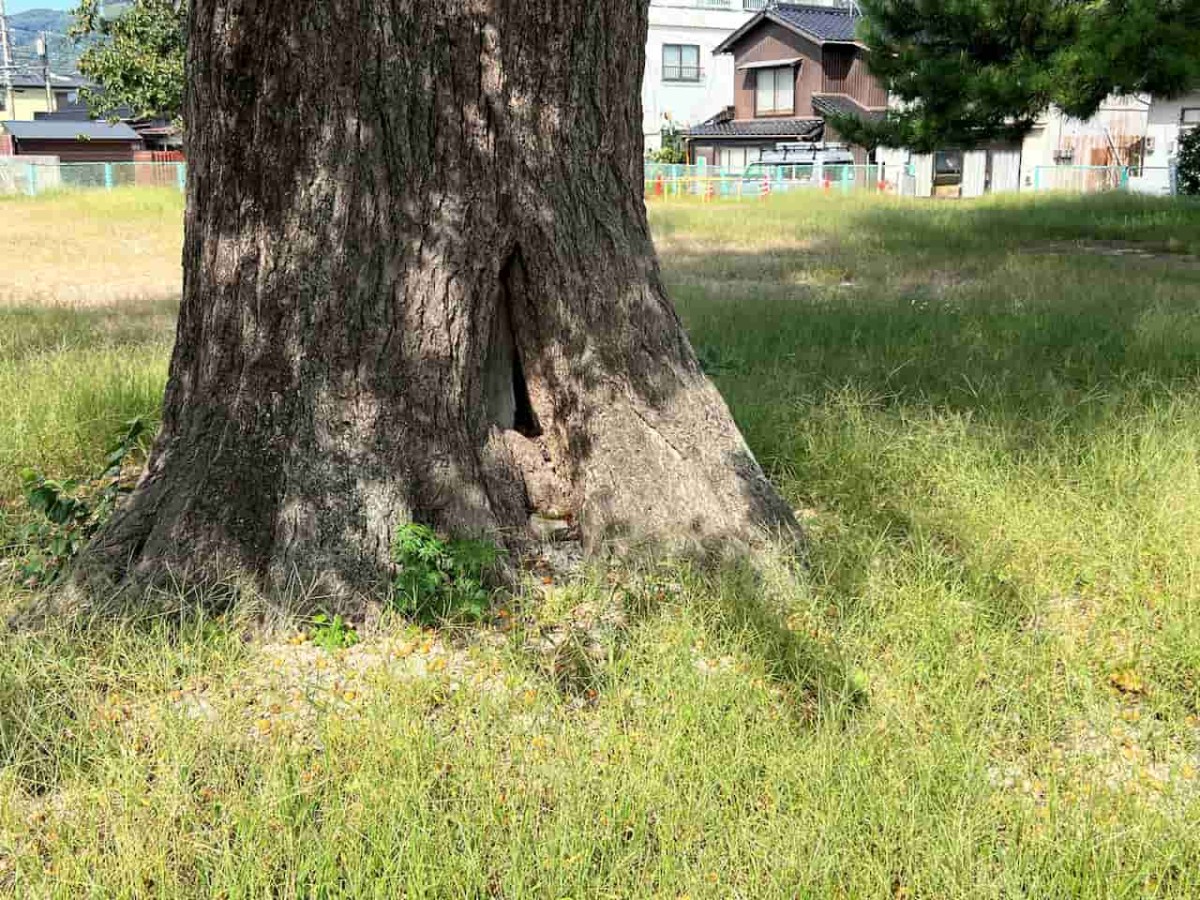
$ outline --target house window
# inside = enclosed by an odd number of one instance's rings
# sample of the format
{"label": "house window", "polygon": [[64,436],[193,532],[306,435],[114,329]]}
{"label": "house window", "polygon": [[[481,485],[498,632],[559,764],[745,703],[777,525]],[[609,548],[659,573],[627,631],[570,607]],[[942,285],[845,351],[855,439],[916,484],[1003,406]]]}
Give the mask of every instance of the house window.
{"label": "house window", "polygon": [[663,81],[699,82],[701,78],[700,60],[700,47],[696,45],[667,44],[663,46]]}
{"label": "house window", "polygon": [[750,164],[759,160],[760,150],[756,147],[738,147],[723,147],[718,149],[717,163],[719,167],[741,171]]}
{"label": "house window", "polygon": [[1200,107],[1194,107],[1188,108],[1186,107],[1181,109],[1181,125],[1188,126],[1200,125]]}
{"label": "house window", "polygon": [[936,151],[934,158],[934,184],[939,185],[953,185],[961,183],[963,171],[963,152],[958,150],[950,150],[946,151]]}
{"label": "house window", "polygon": [[794,108],[795,69],[791,66],[757,69],[756,74],[755,101],[756,115],[770,115],[793,114]]}

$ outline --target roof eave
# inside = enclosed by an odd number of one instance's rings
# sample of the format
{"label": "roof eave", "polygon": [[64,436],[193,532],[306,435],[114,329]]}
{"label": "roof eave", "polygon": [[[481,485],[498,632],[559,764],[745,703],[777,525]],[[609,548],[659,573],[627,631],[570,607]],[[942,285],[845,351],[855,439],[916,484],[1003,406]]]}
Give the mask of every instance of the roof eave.
{"label": "roof eave", "polygon": [[714,55],[722,55],[732,52],[732,47],[747,33],[755,26],[768,17],[769,9],[760,11],[753,16],[745,23],[731,34],[712,51]]}
{"label": "roof eave", "polygon": [[855,39],[831,39],[823,38],[798,26],[775,13],[773,9],[769,8],[759,12],[728,37],[712,51],[714,56],[733,52],[733,47],[751,30],[763,21],[768,20],[790,31],[811,41],[819,46],[830,44],[855,46],[863,49],[867,49],[865,45]]}
{"label": "roof eave", "polygon": [[812,131],[781,134],[763,135],[731,134],[711,134],[688,135],[684,138],[689,141],[718,142],[752,142],[756,143],[773,142],[780,142],[790,140],[802,141],[813,133]]}
{"label": "roof eave", "polygon": [[821,46],[830,42],[796,25],[788,20],[773,13],[772,9],[764,10],[764,12],[772,21],[786,28],[794,33],[807,39]]}

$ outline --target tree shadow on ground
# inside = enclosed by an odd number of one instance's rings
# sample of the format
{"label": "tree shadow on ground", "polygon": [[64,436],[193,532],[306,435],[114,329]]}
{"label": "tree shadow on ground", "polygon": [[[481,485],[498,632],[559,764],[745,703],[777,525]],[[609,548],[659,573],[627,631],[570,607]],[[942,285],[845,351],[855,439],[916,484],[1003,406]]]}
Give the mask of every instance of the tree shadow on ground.
{"label": "tree shadow on ground", "polygon": [[789,693],[797,718],[805,724],[836,718],[855,712],[869,701],[864,688],[851,663],[840,654],[837,645],[801,629],[790,617],[796,610],[794,602],[806,589],[807,576],[793,546],[783,543],[731,552],[728,546],[684,559],[648,561],[643,570],[622,573],[621,605],[631,627],[682,608],[692,611],[719,645],[736,648],[762,665],[766,678]]}
{"label": "tree shadow on ground", "polygon": [[48,351],[102,349],[132,349],[168,342],[173,334],[178,297],[132,300],[119,305],[85,308],[45,306],[16,306],[0,309],[0,358],[11,364]]}
{"label": "tree shadow on ground", "polygon": [[[1060,226],[1017,231],[1006,240],[992,239],[1019,218],[1019,210],[980,210],[980,236],[962,235],[977,219],[958,216],[959,246],[947,249],[938,244],[949,231],[934,218],[885,207],[850,219],[856,236],[822,251],[774,249],[764,254],[722,250],[664,255],[664,275],[701,356],[742,419],[749,409],[751,431],[765,404],[783,407],[799,399],[812,406],[849,388],[888,407],[906,406],[966,413],[1011,426],[1030,439],[1068,427],[1085,427],[1120,403],[1143,403],[1191,384],[1200,374],[1200,319],[1195,300],[1200,284],[1200,271],[1164,259],[1138,260],[1085,254],[1028,252],[1026,241],[1063,233]],[[830,269],[843,276],[838,283],[804,283],[807,273]],[[1062,210],[1052,205],[1052,223],[1076,208],[1068,202]],[[935,246],[942,265],[932,267],[923,254]],[[771,273],[774,289],[764,288],[763,272]]]}
{"label": "tree shadow on ground", "polygon": [[[561,585],[547,618],[538,589],[514,595],[505,606],[515,610],[515,629],[506,632],[515,650],[515,659],[536,677],[553,686],[568,704],[587,706],[599,701],[620,682],[630,663],[630,651],[639,641],[636,635],[649,627],[659,641],[664,625],[670,634],[681,615],[699,626],[708,646],[694,661],[699,669],[708,665],[702,655],[734,653],[752,663],[774,687],[782,689],[799,724],[842,720],[869,702],[857,672],[827,635],[816,636],[798,626],[798,599],[807,589],[807,576],[792,549],[782,544],[731,551],[729,545],[713,546],[688,555],[622,557],[620,566],[595,566]],[[569,597],[569,612],[561,604]]]}
{"label": "tree shadow on ground", "polygon": [[[915,430],[954,427],[983,452],[998,454],[1014,465],[1081,456],[1132,418],[1162,409],[1193,392],[1200,377],[1200,269],[1163,248],[1185,253],[1200,245],[1200,207],[1138,198],[1056,198],[1036,203],[871,205],[845,214],[839,225],[795,235],[795,244],[752,253],[722,245],[718,237],[663,254],[664,276],[703,362],[721,389],[758,457],[805,502],[806,482],[837,483],[836,496],[806,499],[835,504],[864,531],[940,546],[998,621],[1018,623],[1027,604],[1020,588],[960,554],[953,535],[916,521],[877,467],[889,441],[904,443]],[[843,554],[827,585],[843,598],[855,596],[869,576],[870,552]],[[1159,249],[1141,257],[1098,254],[1074,243],[1099,240],[1133,241]],[[818,416],[827,444],[805,443]],[[828,460],[815,456],[832,441],[838,452]]]}
{"label": "tree shadow on ground", "polygon": [[763,569],[747,556],[703,573],[697,578],[692,594],[709,627],[723,639],[742,648],[747,654],[761,662],[769,679],[790,692],[794,711],[801,722],[835,721],[862,708],[868,701],[865,685],[835,645],[792,626],[787,619],[787,612],[765,579]]}
{"label": "tree shadow on ground", "polygon": [[104,762],[95,752],[97,745],[116,737],[125,718],[125,694],[157,682],[181,682],[190,675],[205,673],[211,660],[237,660],[246,653],[245,634],[261,626],[268,607],[253,603],[233,590],[222,592],[177,591],[147,593],[139,603],[128,597],[97,601],[65,590],[31,592],[0,630],[0,653],[4,658],[4,677],[0,679],[0,768],[10,775],[14,784],[28,796],[45,796],[70,779],[86,775]]}

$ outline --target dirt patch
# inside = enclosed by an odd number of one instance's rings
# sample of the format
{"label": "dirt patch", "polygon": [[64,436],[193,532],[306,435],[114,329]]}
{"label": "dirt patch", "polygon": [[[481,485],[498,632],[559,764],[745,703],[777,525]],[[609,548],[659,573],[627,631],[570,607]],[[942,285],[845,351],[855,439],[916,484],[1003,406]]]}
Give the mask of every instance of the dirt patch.
{"label": "dirt patch", "polygon": [[1200,270],[1200,256],[1183,252],[1172,245],[1115,240],[1093,240],[1089,241],[1071,241],[1049,242],[1026,248],[1024,252],[1045,255],[1089,255],[1141,262],[1164,263],[1181,269]]}

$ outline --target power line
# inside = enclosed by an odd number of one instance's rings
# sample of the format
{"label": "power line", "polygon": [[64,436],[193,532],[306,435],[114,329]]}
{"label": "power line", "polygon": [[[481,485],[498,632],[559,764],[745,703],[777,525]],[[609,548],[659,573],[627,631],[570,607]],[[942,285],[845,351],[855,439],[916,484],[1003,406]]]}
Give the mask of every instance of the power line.
{"label": "power line", "polygon": [[12,61],[8,24],[8,18],[6,13],[5,0],[0,0],[0,60],[4,67],[4,98],[5,110],[12,112],[14,101],[14,97],[11,67]]}
{"label": "power line", "polygon": [[41,58],[31,59],[30,54],[37,55],[33,48],[37,41],[44,41],[48,57],[56,68],[65,68],[73,70],[77,67],[80,51],[91,43],[86,39],[81,39],[69,34],[13,22],[14,16],[1,13],[8,36],[10,53],[9,58],[17,64],[29,64],[40,65]]}
{"label": "power line", "polygon": [[[49,34],[43,40],[39,33],[39,38],[44,44],[46,57],[51,61],[55,68],[75,69],[78,63],[79,51],[83,48],[80,44],[60,35]],[[39,66],[44,62],[35,42],[15,44],[10,35],[7,59],[7,66],[22,68],[33,66]],[[0,60],[0,66],[6,65]]]}

